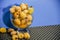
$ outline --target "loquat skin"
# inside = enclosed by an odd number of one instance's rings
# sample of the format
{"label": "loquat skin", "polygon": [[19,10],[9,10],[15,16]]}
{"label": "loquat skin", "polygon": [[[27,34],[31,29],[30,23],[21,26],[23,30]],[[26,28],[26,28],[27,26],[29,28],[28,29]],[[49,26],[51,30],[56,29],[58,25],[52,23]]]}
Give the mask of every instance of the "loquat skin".
{"label": "loquat skin", "polygon": [[12,14],[15,13],[15,8],[10,8],[10,11]]}
{"label": "loquat skin", "polygon": [[21,33],[18,33],[18,37],[19,39],[23,39],[24,37],[23,33],[19,32]]}
{"label": "loquat skin", "polygon": [[9,27],[8,32],[11,32],[15,30],[11,28],[10,28]]}
{"label": "loquat skin", "polygon": [[29,21],[28,20],[27,25],[31,25],[32,23],[33,22]]}
{"label": "loquat skin", "polygon": [[18,36],[16,35],[12,35],[12,40],[18,40]]}
{"label": "loquat skin", "polygon": [[24,38],[26,39],[30,39],[30,35],[27,31],[25,34],[24,32]]}
{"label": "loquat skin", "polygon": [[17,10],[18,13],[19,11],[19,15],[21,13],[21,9]]}
{"label": "loquat skin", "polygon": [[23,12],[27,14],[28,12],[28,10],[24,10]]}
{"label": "loquat skin", "polygon": [[32,15],[27,15],[27,19],[31,21],[32,21]]}
{"label": "loquat skin", "polygon": [[23,12],[21,12],[20,16],[22,19],[26,18],[26,14]]}
{"label": "loquat skin", "polygon": [[13,15],[14,18],[19,18],[19,13],[17,12],[16,11]]}
{"label": "loquat skin", "polygon": [[0,28],[0,32],[2,33],[6,33],[7,29],[6,31],[6,28]]}
{"label": "loquat skin", "polygon": [[24,18],[22,21],[21,19],[21,24],[25,24],[26,22],[26,20]]}
{"label": "loquat skin", "polygon": [[18,26],[19,25],[21,24],[20,20],[17,18],[18,19],[14,19],[14,24]]}
{"label": "loquat skin", "polygon": [[29,13],[27,14],[33,14],[34,10],[34,8],[33,7],[29,7],[28,10]]}
{"label": "loquat skin", "polygon": [[23,3],[20,5],[22,11],[23,10],[24,10],[28,8],[28,5]]}
{"label": "loquat skin", "polygon": [[21,7],[17,6],[16,5],[16,10],[17,12],[21,12]]}
{"label": "loquat skin", "polygon": [[12,31],[11,34],[12,35],[16,35],[18,33],[16,31]]}

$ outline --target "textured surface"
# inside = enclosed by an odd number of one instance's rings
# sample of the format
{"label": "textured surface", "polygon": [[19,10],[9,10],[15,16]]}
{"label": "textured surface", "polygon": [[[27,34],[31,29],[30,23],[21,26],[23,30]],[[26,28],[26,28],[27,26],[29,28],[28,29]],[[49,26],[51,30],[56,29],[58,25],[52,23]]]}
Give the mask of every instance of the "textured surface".
{"label": "textured surface", "polygon": [[[34,27],[30,28],[31,32],[30,30],[31,39],[29,40],[60,40],[60,25],[51,25],[53,26],[49,25],[51,26],[47,26],[41,27],[43,26],[39,27]],[[0,32],[0,40],[11,40],[11,39],[10,35],[6,34],[8,33],[2,34]],[[8,37],[8,38],[7,39],[7,37]]]}
{"label": "textured surface", "polygon": [[60,39],[60,32],[59,34],[60,30],[60,25],[53,25],[55,26],[50,26],[40,27],[30,28],[31,32],[31,40],[60,40],[59,37]]}

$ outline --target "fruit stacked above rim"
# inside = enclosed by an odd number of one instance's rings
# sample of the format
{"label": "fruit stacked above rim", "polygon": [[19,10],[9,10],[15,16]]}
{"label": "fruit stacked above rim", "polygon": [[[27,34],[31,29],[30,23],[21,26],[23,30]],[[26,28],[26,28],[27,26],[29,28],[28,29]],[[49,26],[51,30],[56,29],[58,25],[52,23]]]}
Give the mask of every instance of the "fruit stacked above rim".
{"label": "fruit stacked above rim", "polygon": [[22,29],[28,28],[32,23],[33,18],[32,17],[32,16],[34,9],[31,5],[29,8],[28,4],[23,3],[21,4],[19,5],[21,6],[17,6],[15,5],[10,8],[11,15],[10,19],[11,17],[11,21],[13,25],[17,28]]}

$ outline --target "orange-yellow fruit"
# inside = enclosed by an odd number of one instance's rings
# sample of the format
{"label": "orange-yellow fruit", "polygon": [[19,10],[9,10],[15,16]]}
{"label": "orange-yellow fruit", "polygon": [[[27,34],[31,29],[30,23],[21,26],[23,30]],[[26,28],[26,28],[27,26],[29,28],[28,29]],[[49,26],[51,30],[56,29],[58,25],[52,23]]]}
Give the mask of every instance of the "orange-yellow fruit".
{"label": "orange-yellow fruit", "polygon": [[16,5],[12,6],[12,8],[11,6],[10,11],[12,14],[16,12]]}
{"label": "orange-yellow fruit", "polygon": [[32,24],[32,22],[30,21],[28,21],[27,24],[28,25]]}
{"label": "orange-yellow fruit", "polygon": [[23,2],[20,6],[22,11],[23,10],[24,10],[28,8],[29,7],[25,4]]}
{"label": "orange-yellow fruit", "polygon": [[12,35],[12,40],[18,40],[18,36],[16,35]]}
{"label": "orange-yellow fruit", "polygon": [[19,13],[17,12],[16,11],[13,15],[14,18],[18,18],[19,17]]}
{"label": "orange-yellow fruit", "polygon": [[27,19],[31,21],[32,19],[32,15],[28,15],[27,18]]}
{"label": "orange-yellow fruit", "polygon": [[12,35],[16,35],[18,33],[16,31],[12,31],[11,34]]}
{"label": "orange-yellow fruit", "polygon": [[26,18],[26,15],[23,11],[22,13],[21,11],[20,16],[22,19]]}
{"label": "orange-yellow fruit", "polygon": [[15,8],[10,8],[10,12],[13,14],[15,12]]}
{"label": "orange-yellow fruit", "polygon": [[20,12],[19,11],[21,12],[21,8],[18,6],[16,6],[16,11]]}
{"label": "orange-yellow fruit", "polygon": [[23,33],[19,32],[21,33],[18,33],[18,38],[23,39],[24,37]]}
{"label": "orange-yellow fruit", "polygon": [[16,10],[19,10],[21,8],[18,6],[16,6]]}
{"label": "orange-yellow fruit", "polygon": [[6,28],[0,28],[0,32],[3,33],[5,33],[7,31]]}
{"label": "orange-yellow fruit", "polygon": [[29,15],[30,13],[31,15],[34,11],[34,8],[32,7],[28,8]]}
{"label": "orange-yellow fruit", "polygon": [[28,13],[28,10],[25,10],[22,12],[27,13]]}
{"label": "orange-yellow fruit", "polygon": [[15,30],[11,28],[10,28],[9,27],[8,32],[11,32]]}
{"label": "orange-yellow fruit", "polygon": [[24,32],[24,38],[26,39],[30,39],[30,35],[27,31],[25,34]]}
{"label": "orange-yellow fruit", "polygon": [[16,12],[21,12],[21,9],[20,9]]}
{"label": "orange-yellow fruit", "polygon": [[19,25],[21,24],[20,20],[18,19],[14,19],[14,24],[18,26]]}
{"label": "orange-yellow fruit", "polygon": [[22,19],[21,24],[25,24],[26,22],[27,21],[23,20]]}
{"label": "orange-yellow fruit", "polygon": [[19,27],[23,29],[27,27],[27,24],[21,24]]}

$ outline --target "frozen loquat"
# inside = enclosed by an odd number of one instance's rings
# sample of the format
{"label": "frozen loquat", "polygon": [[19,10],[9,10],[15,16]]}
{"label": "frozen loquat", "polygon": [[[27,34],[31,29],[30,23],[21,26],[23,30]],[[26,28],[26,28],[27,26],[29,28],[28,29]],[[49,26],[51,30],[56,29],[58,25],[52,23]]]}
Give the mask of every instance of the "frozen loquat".
{"label": "frozen loquat", "polygon": [[20,6],[22,11],[23,10],[24,10],[28,8],[29,7],[25,4],[23,2]]}
{"label": "frozen loquat", "polygon": [[23,39],[24,37],[23,33],[19,32],[21,33],[18,33],[18,38]]}
{"label": "frozen loquat", "polygon": [[16,6],[16,11],[20,11],[21,13],[21,8],[18,6]]}
{"label": "frozen loquat", "polygon": [[0,28],[0,32],[2,33],[6,33],[7,29],[6,31],[6,28]]}
{"label": "frozen loquat", "polygon": [[26,22],[24,18],[22,21],[21,19],[21,24],[25,24]]}
{"label": "frozen loquat", "polygon": [[13,15],[14,18],[18,18],[19,17],[19,13],[17,12],[16,11]]}
{"label": "frozen loquat", "polygon": [[31,25],[31,23],[33,22],[29,21],[28,20],[27,25]]}
{"label": "frozen loquat", "polygon": [[12,40],[18,40],[18,35],[12,35]]}
{"label": "frozen loquat", "polygon": [[19,25],[21,24],[20,20],[17,18],[18,19],[14,19],[14,24],[18,26]]}
{"label": "frozen loquat", "polygon": [[24,38],[26,39],[30,39],[30,35],[27,31],[25,34],[24,32]]}
{"label": "frozen loquat", "polygon": [[10,11],[12,14],[15,13],[15,8],[10,8]]}
{"label": "frozen loquat", "polygon": [[12,31],[11,34],[12,35],[16,35],[18,33],[16,31]]}
{"label": "frozen loquat", "polygon": [[22,13],[21,11],[20,16],[22,19],[26,18],[26,15],[23,11]]}
{"label": "frozen loquat", "polygon": [[34,12],[34,8],[33,7],[29,7],[28,10],[29,14],[32,14]]}
{"label": "frozen loquat", "polygon": [[25,10],[22,12],[27,13],[28,13],[28,10]]}
{"label": "frozen loquat", "polygon": [[8,32],[11,32],[15,30],[11,28],[10,28],[9,27]]}
{"label": "frozen loquat", "polygon": [[27,18],[27,19],[31,21],[32,19],[32,15],[28,15]]}

